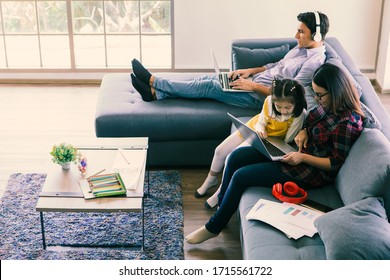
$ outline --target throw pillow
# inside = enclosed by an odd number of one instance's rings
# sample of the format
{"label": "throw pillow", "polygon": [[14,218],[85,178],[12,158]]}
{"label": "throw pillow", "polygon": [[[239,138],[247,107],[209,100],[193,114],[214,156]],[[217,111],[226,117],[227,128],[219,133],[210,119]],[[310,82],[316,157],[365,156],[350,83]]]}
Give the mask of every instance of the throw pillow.
{"label": "throw pillow", "polygon": [[390,216],[390,143],[380,130],[365,128],[352,147],[349,154],[339,172],[336,179],[335,185],[344,204],[347,205],[359,201],[368,197],[383,197],[387,215]]}
{"label": "throw pillow", "polygon": [[375,128],[381,130],[382,128],[382,126],[378,119],[375,115],[365,104],[361,102],[361,107],[363,112],[365,116],[363,123],[364,127],[367,128]]}
{"label": "throw pillow", "polygon": [[243,47],[239,47],[233,46],[232,49],[232,57],[233,61],[234,69],[244,69],[248,68],[259,67],[269,63],[276,62],[280,60],[287,54],[289,50],[289,44],[285,44],[278,47],[269,48],[265,49],[252,49]]}
{"label": "throw pillow", "polygon": [[320,236],[324,243],[327,259],[346,259],[350,260],[359,259],[381,260],[386,259],[390,259],[390,226],[384,209],[382,205],[383,202],[381,198],[371,197],[343,207],[325,214],[316,219],[314,224],[317,229]]}

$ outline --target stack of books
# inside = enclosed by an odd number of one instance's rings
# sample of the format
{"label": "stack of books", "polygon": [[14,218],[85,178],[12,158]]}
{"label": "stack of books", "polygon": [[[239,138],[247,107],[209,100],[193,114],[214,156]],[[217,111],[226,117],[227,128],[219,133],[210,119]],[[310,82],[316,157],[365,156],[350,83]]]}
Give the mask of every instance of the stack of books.
{"label": "stack of books", "polygon": [[113,196],[126,194],[126,189],[122,179],[119,173],[109,173],[105,174],[101,174],[92,176],[86,179],[89,185],[90,191],[95,197]]}

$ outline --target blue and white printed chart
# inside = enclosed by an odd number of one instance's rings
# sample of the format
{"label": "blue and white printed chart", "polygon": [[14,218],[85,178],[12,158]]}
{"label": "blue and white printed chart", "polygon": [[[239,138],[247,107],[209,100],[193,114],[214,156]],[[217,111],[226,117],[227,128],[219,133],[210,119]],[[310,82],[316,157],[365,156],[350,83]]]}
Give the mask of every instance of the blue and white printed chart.
{"label": "blue and white printed chart", "polygon": [[271,225],[285,233],[290,238],[298,239],[304,235],[311,237],[318,232],[314,225],[314,220],[325,213],[322,213],[296,204],[286,203],[281,203],[263,199],[260,199],[253,207],[246,217],[249,220],[257,220],[262,221]]}

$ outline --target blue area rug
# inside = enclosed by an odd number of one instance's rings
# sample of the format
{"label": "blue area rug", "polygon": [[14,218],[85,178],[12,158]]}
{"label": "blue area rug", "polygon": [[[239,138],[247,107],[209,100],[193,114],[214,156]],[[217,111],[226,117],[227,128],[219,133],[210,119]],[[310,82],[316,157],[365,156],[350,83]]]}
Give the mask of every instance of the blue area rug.
{"label": "blue area rug", "polygon": [[[183,244],[183,217],[181,183],[180,174],[176,171],[151,171],[150,176],[150,194],[145,200],[145,247],[143,251],[137,251],[116,249],[82,248],[75,250],[63,250],[59,251],[43,250],[41,230],[39,215],[35,208],[39,193],[44,183],[46,174],[12,174],[0,205],[0,260],[18,260],[37,259],[68,260],[96,260],[115,259],[123,260],[127,259],[150,260],[177,260],[184,259]],[[70,245],[77,246],[83,244],[113,246],[120,246],[139,243],[142,237],[140,213],[60,213],[44,213],[46,240],[48,245]]]}

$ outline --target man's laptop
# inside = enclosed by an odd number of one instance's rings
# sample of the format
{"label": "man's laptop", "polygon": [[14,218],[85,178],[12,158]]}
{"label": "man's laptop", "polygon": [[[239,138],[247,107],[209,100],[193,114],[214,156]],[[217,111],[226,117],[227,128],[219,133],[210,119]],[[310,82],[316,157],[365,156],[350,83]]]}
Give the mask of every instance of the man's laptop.
{"label": "man's laptop", "polygon": [[[234,92],[239,92],[244,91],[239,89],[234,89],[229,85],[232,81],[231,77],[230,79],[229,77],[229,73],[225,72],[221,72],[219,67],[214,53],[212,49],[211,48],[212,60],[215,71],[216,74],[219,79],[219,81],[221,85],[223,91]],[[251,80],[253,79],[249,78],[247,79]]]}
{"label": "man's laptop", "polygon": [[231,118],[233,123],[244,138],[247,142],[264,155],[273,161],[277,161],[282,159],[285,154],[296,151],[296,149],[289,145],[285,143],[282,139],[275,137],[267,137],[266,139],[262,139],[257,132],[249,127],[244,123],[229,113],[226,114]]}

